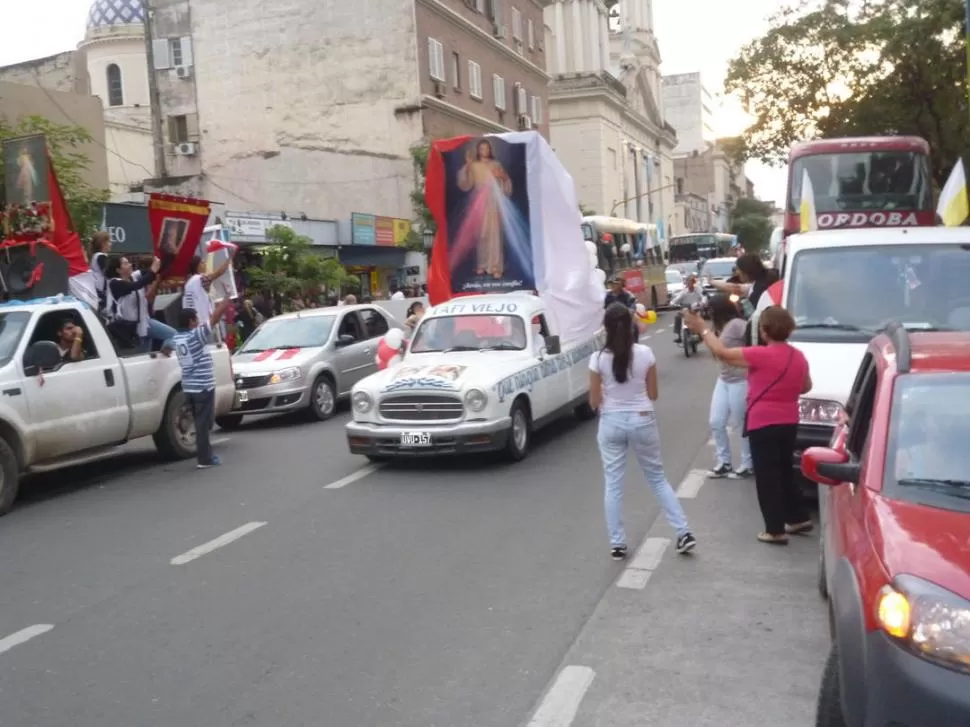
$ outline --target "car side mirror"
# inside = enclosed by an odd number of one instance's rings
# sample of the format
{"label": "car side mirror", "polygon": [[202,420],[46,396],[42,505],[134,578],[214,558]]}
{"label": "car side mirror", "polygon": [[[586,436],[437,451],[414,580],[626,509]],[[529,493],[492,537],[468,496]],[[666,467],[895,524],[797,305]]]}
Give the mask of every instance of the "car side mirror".
{"label": "car side mirror", "polygon": [[58,346],[50,340],[37,341],[30,345],[25,353],[23,363],[26,376],[34,376],[43,371],[49,371],[57,368],[62,363],[62,357]]}
{"label": "car side mirror", "polygon": [[545,337],[545,348],[548,355],[557,355],[561,353],[561,344],[560,337],[556,335]]}
{"label": "car side mirror", "polygon": [[801,469],[804,476],[820,485],[831,486],[837,486],[844,483],[858,483],[861,471],[861,465],[856,462],[852,462],[846,454],[827,447],[812,447],[802,453],[801,460]]}
{"label": "car side mirror", "polygon": [[353,335],[347,334],[343,334],[338,336],[336,343],[337,347],[345,347],[353,344],[356,340]]}

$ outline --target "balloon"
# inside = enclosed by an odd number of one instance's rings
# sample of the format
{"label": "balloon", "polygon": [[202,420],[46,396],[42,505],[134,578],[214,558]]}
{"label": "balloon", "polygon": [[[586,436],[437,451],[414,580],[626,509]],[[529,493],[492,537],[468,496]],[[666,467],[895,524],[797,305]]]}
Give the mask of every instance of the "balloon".
{"label": "balloon", "polygon": [[621,246],[621,253],[625,254],[629,254],[632,248],[630,244],[628,243],[627,243]]}
{"label": "balloon", "polygon": [[399,356],[399,350],[391,347],[382,339],[378,345],[375,360],[378,370],[383,370],[387,368],[394,357]]}
{"label": "balloon", "polygon": [[399,350],[403,344],[404,338],[403,330],[395,328],[390,330],[384,335],[383,340],[392,350]]}
{"label": "balloon", "polygon": [[594,256],[597,254],[597,249],[596,244],[590,241],[585,241],[585,245],[588,253]]}
{"label": "balloon", "polygon": [[399,354],[393,356],[388,362],[387,367],[390,368],[396,366],[402,362],[402,358]]}
{"label": "balloon", "polygon": [[642,317],[646,314],[647,310],[645,306],[641,303],[636,303],[636,312],[637,316]]}
{"label": "balloon", "polygon": [[606,279],[606,272],[599,268],[593,269],[592,279],[596,285],[601,286],[605,285]]}

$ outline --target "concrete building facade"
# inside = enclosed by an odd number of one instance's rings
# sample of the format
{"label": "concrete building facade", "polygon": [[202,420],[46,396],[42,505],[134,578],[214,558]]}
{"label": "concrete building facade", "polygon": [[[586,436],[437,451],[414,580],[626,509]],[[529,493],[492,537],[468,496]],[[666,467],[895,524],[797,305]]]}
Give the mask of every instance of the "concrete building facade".
{"label": "concrete building facade", "polygon": [[746,178],[743,168],[732,160],[723,142],[716,142],[705,151],[675,158],[674,162],[677,190],[681,194],[695,195],[706,199],[710,208],[711,222],[714,231],[728,232],[730,225],[730,211],[733,205],[740,197],[753,196],[753,187]]}
{"label": "concrete building facade", "polygon": [[665,118],[677,131],[678,143],[673,153],[676,156],[703,151],[716,140],[713,119],[714,100],[708,89],[704,86],[700,73],[686,73],[662,76],[662,93]]}
{"label": "concrete building facade", "polygon": [[653,30],[652,0],[632,0],[624,4],[625,18],[612,0],[608,5],[599,0],[556,0],[543,12],[552,77],[549,94],[551,144],[574,180],[581,205],[592,213],[630,218],[668,230],[674,218],[674,174],[671,154],[676,142],[675,131],[664,121],[660,91],[660,53]]}
{"label": "concrete building facade", "polygon": [[678,194],[675,199],[675,212],[674,221],[671,228],[671,234],[678,234],[701,233],[711,231],[711,211],[707,198],[700,195],[687,193],[689,194]]}

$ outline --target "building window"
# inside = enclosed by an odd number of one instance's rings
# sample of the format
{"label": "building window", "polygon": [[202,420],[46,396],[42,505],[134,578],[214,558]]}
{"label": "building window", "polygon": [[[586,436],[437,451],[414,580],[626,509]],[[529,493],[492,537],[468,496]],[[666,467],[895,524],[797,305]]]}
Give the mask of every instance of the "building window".
{"label": "building window", "polygon": [[533,50],[535,47],[535,28],[533,20],[530,17],[527,21],[527,43],[529,50]]}
{"label": "building window", "polygon": [[453,84],[455,89],[462,89],[460,66],[460,57],[458,52],[452,52],[452,68]]}
{"label": "building window", "polygon": [[106,69],[107,89],[109,106],[114,107],[119,107],[124,105],[123,85],[121,71],[119,66],[115,64],[109,64]]}
{"label": "building window", "polygon": [[172,65],[176,67],[186,65],[185,62],[181,38],[174,38],[169,40],[170,50],[170,56]]}
{"label": "building window", "polygon": [[512,37],[516,42],[521,43],[523,38],[522,31],[522,17],[521,13],[517,8],[513,7],[512,10]]}
{"label": "building window", "polygon": [[469,60],[468,63],[469,90],[469,95],[474,98],[479,100],[483,100],[482,77],[482,73],[481,66],[476,62]]}
{"label": "building window", "polygon": [[542,99],[537,96],[532,96],[530,102],[531,107],[530,114],[534,124],[542,124]]}
{"label": "building window", "polygon": [[186,115],[168,116],[169,138],[170,142],[174,144],[179,144],[189,142],[188,120]]}
{"label": "building window", "polygon": [[526,90],[522,84],[517,83],[515,86],[515,109],[517,114],[526,114],[529,112],[528,105],[528,95]]}
{"label": "building window", "polygon": [[428,37],[429,72],[432,79],[442,82],[446,82],[443,50],[443,46],[441,42],[435,39]]}
{"label": "building window", "polygon": [[493,74],[493,92],[495,107],[501,111],[505,111],[507,107],[506,91],[504,78],[496,74]]}

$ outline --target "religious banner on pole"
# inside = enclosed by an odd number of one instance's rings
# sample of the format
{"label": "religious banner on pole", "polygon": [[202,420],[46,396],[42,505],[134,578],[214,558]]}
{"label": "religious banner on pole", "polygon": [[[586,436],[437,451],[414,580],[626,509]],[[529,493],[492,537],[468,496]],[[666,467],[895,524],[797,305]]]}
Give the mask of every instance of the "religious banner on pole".
{"label": "religious banner on pole", "polygon": [[156,193],[151,193],[148,205],[149,220],[153,241],[154,255],[162,260],[161,278],[165,279],[182,278],[188,276],[191,259],[200,253],[200,242],[210,211],[210,205],[208,201]]}

